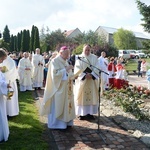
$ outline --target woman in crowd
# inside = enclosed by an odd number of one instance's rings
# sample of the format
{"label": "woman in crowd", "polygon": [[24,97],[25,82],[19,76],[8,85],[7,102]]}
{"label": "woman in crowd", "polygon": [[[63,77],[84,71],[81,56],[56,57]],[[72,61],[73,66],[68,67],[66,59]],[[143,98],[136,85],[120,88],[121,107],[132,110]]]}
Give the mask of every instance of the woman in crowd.
{"label": "woman in crowd", "polygon": [[145,77],[146,76],[147,68],[147,64],[145,59],[143,59],[141,64],[141,68],[142,76]]}

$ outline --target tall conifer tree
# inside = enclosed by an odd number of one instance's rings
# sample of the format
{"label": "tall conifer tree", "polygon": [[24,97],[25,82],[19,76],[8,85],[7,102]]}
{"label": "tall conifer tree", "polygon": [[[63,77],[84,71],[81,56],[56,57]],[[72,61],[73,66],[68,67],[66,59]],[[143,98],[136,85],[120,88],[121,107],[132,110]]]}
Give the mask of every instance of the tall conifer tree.
{"label": "tall conifer tree", "polygon": [[19,33],[17,34],[17,38],[16,41],[17,39],[16,43],[17,41],[16,45],[17,44],[16,48],[17,46],[17,51],[20,51],[21,49],[21,35],[23,34]]}
{"label": "tall conifer tree", "polygon": [[31,31],[27,30],[26,35],[26,45],[27,43],[26,47],[27,51],[30,51],[30,32]]}
{"label": "tall conifer tree", "polygon": [[21,41],[21,51],[26,51],[26,30],[23,30]]}
{"label": "tall conifer tree", "polygon": [[14,50],[17,51],[18,51],[17,46],[17,36],[15,34],[14,39]]}
{"label": "tall conifer tree", "polygon": [[37,27],[35,27],[35,28],[34,32],[35,30],[34,37],[34,49],[39,48],[40,48],[39,35],[39,31]]}
{"label": "tall conifer tree", "polygon": [[3,35],[3,39],[5,41],[3,42],[10,43],[10,32],[8,26],[6,25],[4,29]]}
{"label": "tall conifer tree", "polygon": [[35,30],[35,26],[33,24],[31,32],[30,45],[30,50],[33,51],[34,51],[34,38]]}
{"label": "tall conifer tree", "polygon": [[15,36],[11,35],[10,40],[10,50],[11,52],[15,50],[14,47],[14,37]]}

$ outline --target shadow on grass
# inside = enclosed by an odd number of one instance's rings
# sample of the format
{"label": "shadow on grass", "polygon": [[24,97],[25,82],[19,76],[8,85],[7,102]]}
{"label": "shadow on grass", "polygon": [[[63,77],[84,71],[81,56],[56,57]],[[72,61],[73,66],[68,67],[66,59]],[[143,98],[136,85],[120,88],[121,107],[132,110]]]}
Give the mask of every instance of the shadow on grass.
{"label": "shadow on grass", "polygon": [[8,141],[0,144],[0,150],[41,150],[48,149],[48,142],[45,140],[46,136],[43,136],[46,129],[44,125],[39,120],[38,111],[35,105],[35,102],[32,95],[32,92],[19,92],[19,104],[20,112],[18,116],[13,117],[9,118],[9,125],[10,133]]}

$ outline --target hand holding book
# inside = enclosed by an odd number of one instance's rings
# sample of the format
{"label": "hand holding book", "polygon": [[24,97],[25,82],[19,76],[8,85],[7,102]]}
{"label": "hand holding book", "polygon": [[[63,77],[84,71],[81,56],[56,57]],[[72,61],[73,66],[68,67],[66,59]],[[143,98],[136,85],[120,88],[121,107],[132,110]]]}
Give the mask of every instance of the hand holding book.
{"label": "hand holding book", "polygon": [[87,74],[87,73],[91,73],[92,71],[88,66],[83,72]]}
{"label": "hand holding book", "polygon": [[86,79],[91,79],[95,80],[95,77],[91,74],[92,72],[92,70],[88,67],[82,72],[86,74],[82,79],[83,81],[86,77]]}

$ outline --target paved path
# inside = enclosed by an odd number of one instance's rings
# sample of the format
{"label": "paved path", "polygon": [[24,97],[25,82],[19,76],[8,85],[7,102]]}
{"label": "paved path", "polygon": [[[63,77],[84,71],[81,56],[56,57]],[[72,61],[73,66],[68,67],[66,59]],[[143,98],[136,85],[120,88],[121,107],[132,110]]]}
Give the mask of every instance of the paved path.
{"label": "paved path", "polygon": [[147,87],[147,81],[146,77],[139,77],[136,75],[130,75],[128,76],[129,84],[130,84],[138,86],[142,86]]}
{"label": "paved path", "polygon": [[[77,117],[74,121],[74,126],[65,130],[61,131],[62,130],[54,130],[48,129],[46,124],[47,122],[47,118],[45,117],[40,117],[41,122],[43,122],[46,126],[47,132],[46,130],[47,138],[46,140],[49,142],[50,148],[48,149],[53,150],[118,150],[122,149],[127,150],[149,150],[144,143],[143,143],[126,131],[117,125],[109,118],[101,114],[100,117],[100,121],[99,119],[100,124],[98,128],[98,117],[96,114],[96,120],[92,121],[84,120],[79,120]],[[43,99],[43,90],[38,90],[38,92],[39,100],[35,101],[38,103],[36,103],[38,107],[40,106]],[[135,76],[130,76],[129,79],[130,81],[131,79],[134,84],[137,80]],[[144,79],[142,79],[142,84],[144,81]]]}

